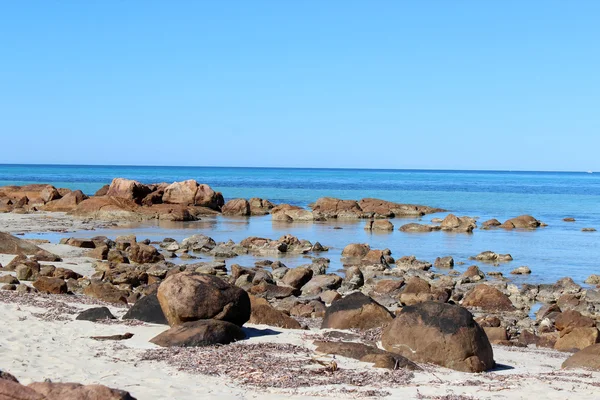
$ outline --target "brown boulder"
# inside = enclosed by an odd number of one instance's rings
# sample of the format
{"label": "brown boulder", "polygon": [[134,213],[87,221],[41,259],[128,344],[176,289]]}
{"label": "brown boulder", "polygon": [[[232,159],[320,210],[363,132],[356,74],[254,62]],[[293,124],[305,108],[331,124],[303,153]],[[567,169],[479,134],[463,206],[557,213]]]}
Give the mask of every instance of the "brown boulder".
{"label": "brown boulder", "polygon": [[128,256],[129,260],[135,263],[141,264],[150,263],[156,263],[162,260],[164,260],[164,256],[161,255],[156,248],[150,245],[139,243],[133,243],[128,249]]}
{"label": "brown boulder", "polygon": [[228,344],[245,338],[246,336],[240,327],[235,324],[226,321],[213,319],[207,319],[203,320],[189,321],[173,327],[151,339],[150,342],[162,347],[193,347],[206,346],[220,344]]}
{"label": "brown boulder", "polygon": [[342,252],[342,257],[357,258],[362,258],[366,256],[370,251],[370,247],[368,244],[364,244],[354,243],[355,244],[350,244],[345,247]]}
{"label": "brown boulder", "polygon": [[215,210],[219,210],[223,203],[222,197],[206,184],[199,184],[194,179],[181,182],[175,182],[169,185],[165,189],[164,194],[162,199],[163,203],[199,206],[206,207]]}
{"label": "brown boulder", "polygon": [[335,301],[327,309],[321,327],[323,329],[327,328],[336,329],[355,329],[366,330],[374,328],[379,328],[393,320],[393,315],[385,308],[367,296],[359,292],[355,292],[341,299]]}
{"label": "brown boulder", "polygon": [[448,214],[442,222],[440,226],[443,231],[463,232],[467,233],[471,233],[476,227],[476,223],[474,219],[469,217],[458,217],[452,214]]}
{"label": "brown boulder", "polygon": [[394,226],[389,220],[385,219],[376,219],[378,220],[373,220],[367,221],[365,226],[364,229],[368,231],[383,232],[390,232],[394,230]]}
{"label": "brown boulder", "polygon": [[580,327],[596,327],[596,324],[594,320],[588,317],[583,316],[580,312],[573,310],[566,310],[558,315],[555,320],[555,325],[556,329],[560,331],[569,330]]}
{"label": "brown boulder", "polygon": [[80,190],[76,190],[66,194],[61,198],[50,202],[46,204],[43,208],[44,211],[61,212],[68,212],[73,210],[82,202],[89,198]]}
{"label": "brown boulder", "polygon": [[344,218],[348,219],[361,218],[363,213],[357,202],[353,200],[343,200],[327,197],[319,198],[316,202],[311,205],[312,211],[326,218]]}
{"label": "brown boulder", "polygon": [[122,304],[127,304],[127,293],[122,291],[118,289],[110,283],[92,282],[83,290],[83,294],[87,296],[111,303]]}
{"label": "brown boulder", "polygon": [[343,281],[341,277],[335,274],[327,274],[325,275],[314,275],[309,282],[302,286],[302,294],[307,295],[317,295],[324,291],[329,290],[333,290],[338,289],[341,285]]}
{"label": "brown boulder", "polygon": [[431,286],[428,282],[421,278],[414,276],[407,281],[405,286],[399,298],[400,302],[404,305],[414,305],[418,303],[435,300],[435,296],[431,290]]}
{"label": "brown boulder", "polygon": [[517,217],[510,219],[504,222],[500,227],[507,229],[515,229],[513,228],[522,229],[534,229],[539,227],[543,224],[540,221],[529,215],[522,215]]}
{"label": "brown boulder", "polygon": [[116,389],[112,389],[102,385],[83,385],[75,383],[36,382],[27,386],[43,396],[47,400],[130,400],[135,400],[128,392]]}
{"label": "brown boulder", "polygon": [[421,205],[405,204],[396,203],[374,198],[364,198],[357,203],[364,213],[372,213],[380,216],[393,217],[407,217],[422,216],[422,215],[444,211],[444,210]]}
{"label": "brown boulder", "polygon": [[509,297],[497,289],[491,286],[484,284],[479,284],[467,293],[462,301],[462,305],[465,307],[479,308],[485,311],[491,312],[506,311],[512,311],[516,310]]}
{"label": "brown boulder", "polygon": [[305,267],[296,267],[288,270],[282,280],[284,284],[294,288],[299,289],[303,286],[310,281],[313,275],[313,270],[309,268]]}
{"label": "brown boulder", "polygon": [[251,309],[249,295],[243,290],[229,284],[223,280],[214,276],[192,272],[182,272],[168,277],[159,286],[157,296],[166,318],[171,326],[177,325],[184,322],[208,319],[216,319],[231,322],[240,326],[250,319]]}
{"label": "brown boulder", "polygon": [[431,232],[435,230],[439,230],[440,228],[435,226],[429,225],[425,225],[417,223],[407,223],[409,224],[402,225],[399,229],[400,231],[410,233],[418,233]]}
{"label": "brown boulder", "polygon": [[33,285],[40,293],[57,294],[64,294],[68,292],[67,283],[62,279],[42,276],[38,278],[34,283],[33,281]]}
{"label": "brown boulder", "polygon": [[577,368],[591,370],[596,371],[600,371],[600,344],[593,344],[577,352],[562,363],[562,368],[571,369]]}
{"label": "brown boulder", "polygon": [[24,386],[17,382],[11,380],[5,379],[0,379],[0,400],[50,400],[40,393],[31,388]]}
{"label": "brown boulder", "polygon": [[269,214],[271,210],[276,206],[268,200],[264,199],[256,198],[249,199],[250,211],[251,215],[264,215]]}
{"label": "brown boulder", "polygon": [[247,216],[251,214],[250,203],[244,199],[240,198],[238,199],[229,200],[229,201],[225,203],[221,210],[223,215],[236,216]]}
{"label": "brown boulder", "polygon": [[481,372],[494,368],[493,352],[489,341],[482,328],[475,322],[471,313],[464,308],[459,306],[435,302],[425,302],[417,305],[404,307],[395,320],[383,330],[382,343],[384,349],[403,356],[415,362],[432,363],[463,372]]}
{"label": "brown boulder", "polygon": [[569,329],[560,332],[560,336],[556,342],[554,349],[562,351],[573,351],[580,350],[592,345],[600,342],[600,333],[596,327],[576,327]]}
{"label": "brown boulder", "polygon": [[111,183],[106,194],[108,196],[127,199],[141,205],[142,200],[152,191],[148,186],[140,183],[140,182],[123,178],[115,178]]}
{"label": "brown boulder", "polygon": [[4,232],[0,232],[0,254],[30,255],[43,255],[52,258],[56,260],[60,260],[60,257],[40,248],[34,244],[25,240],[16,237]]}
{"label": "brown boulder", "polygon": [[139,220],[142,218],[139,214],[140,206],[131,200],[123,198],[107,196],[103,196],[99,197],[92,197],[82,201],[69,213],[76,216],[88,217],[101,220]]}
{"label": "brown boulder", "polygon": [[250,296],[251,306],[251,315],[248,322],[252,324],[260,324],[273,326],[288,329],[300,329],[301,325],[294,319],[270,305],[268,301],[262,298],[258,298],[254,296]]}

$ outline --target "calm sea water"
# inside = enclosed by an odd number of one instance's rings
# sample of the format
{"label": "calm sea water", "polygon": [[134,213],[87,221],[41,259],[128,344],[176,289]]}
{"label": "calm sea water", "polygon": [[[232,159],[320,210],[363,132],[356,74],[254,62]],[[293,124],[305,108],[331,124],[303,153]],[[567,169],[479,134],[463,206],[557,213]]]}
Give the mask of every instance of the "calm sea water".
{"label": "calm sea water", "polygon": [[[365,242],[376,248],[390,248],[395,257],[414,254],[418,258],[432,261],[438,256],[451,255],[466,265],[456,267],[461,270],[472,264],[467,258],[485,250],[511,253],[515,260],[499,267],[479,265],[485,271],[498,270],[508,275],[511,270],[521,265],[528,265],[533,270],[532,276],[516,277],[517,282],[552,282],[563,276],[570,276],[580,283],[592,273],[600,274],[599,249],[600,233],[581,233],[581,228],[594,227],[600,230],[600,174],[545,172],[382,170],[247,168],[95,166],[18,165],[0,165],[0,185],[36,183],[49,183],[56,186],[82,190],[90,195],[116,177],[125,177],[147,183],[195,179],[222,192],[226,199],[240,197],[262,197],[277,203],[288,203],[304,206],[324,196],[352,199],[372,197],[399,202],[424,204],[447,209],[456,214],[477,217],[482,221],[491,218],[503,220],[522,214],[530,214],[550,225],[545,228],[532,231],[476,230],[473,235],[436,232],[424,234],[408,234],[397,231],[386,234],[371,234],[363,230],[364,222],[349,223],[277,224],[271,222],[270,217],[255,217],[247,219],[208,218],[198,222],[138,226],[94,233],[110,236],[132,232],[142,238],[161,239],[168,236],[179,240],[199,231],[220,240],[232,239],[237,241],[249,236],[276,238],[287,233],[332,247],[327,257],[332,259],[331,269],[335,271],[341,268],[339,257],[342,248],[350,242]],[[295,257],[283,261],[292,266],[305,263],[305,259]],[[251,266],[252,259],[240,258],[233,262]],[[562,222],[563,217],[576,217],[575,223]],[[442,217],[446,214],[424,216],[424,223],[435,217]],[[394,219],[396,227],[411,221]],[[40,235],[55,240],[62,236],[55,234]],[[79,232],[78,236],[89,236],[91,232]],[[334,230],[333,226],[342,226],[342,230]]]}

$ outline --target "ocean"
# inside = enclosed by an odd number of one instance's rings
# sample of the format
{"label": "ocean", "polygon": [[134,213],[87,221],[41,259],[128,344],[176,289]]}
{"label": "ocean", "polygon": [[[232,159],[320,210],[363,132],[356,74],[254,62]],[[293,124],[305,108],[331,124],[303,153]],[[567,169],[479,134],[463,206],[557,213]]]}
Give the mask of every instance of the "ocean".
{"label": "ocean", "polygon": [[[523,214],[530,214],[549,225],[536,231],[475,230],[473,234],[462,234],[439,232],[412,234],[396,231],[385,234],[375,234],[364,231],[364,221],[284,224],[271,222],[270,217],[234,218],[217,217],[189,223],[147,224],[94,232],[112,237],[131,232],[142,238],[158,240],[168,236],[180,240],[194,233],[204,233],[219,241],[230,239],[237,241],[249,236],[276,238],[288,233],[332,247],[327,257],[331,259],[330,271],[341,271],[340,254],[344,245],[355,242],[368,243],[373,248],[389,248],[396,259],[407,254],[432,262],[438,256],[452,255],[457,262],[465,263],[454,267],[460,271],[473,264],[469,257],[486,250],[512,254],[514,261],[498,266],[478,264],[483,271],[497,270],[512,278],[515,283],[550,283],[568,275],[581,284],[589,274],[600,274],[599,254],[600,232],[581,232],[582,228],[594,227],[600,230],[600,174],[583,172],[525,172],[489,171],[319,169],[200,167],[99,166],[24,165],[0,165],[0,185],[21,185],[31,183],[48,183],[58,187],[83,190],[86,194],[92,194],[115,177],[135,179],[145,183],[166,182],[194,179],[222,192],[225,199],[259,197],[275,202],[305,206],[323,196],[346,199],[379,198],[396,202],[422,204],[446,209],[455,214],[478,217],[479,223],[494,217],[501,221]],[[65,235],[50,233],[28,235],[54,241],[64,236],[90,236],[90,231]],[[521,265],[529,266],[533,274],[525,276],[511,276],[510,271]],[[291,267],[310,261],[300,257],[292,257],[282,260]],[[228,262],[251,266],[253,259],[241,257]],[[420,222],[428,222],[435,217],[444,217],[447,213],[424,216]],[[414,219],[393,219],[395,228]],[[577,222],[563,222],[564,217],[573,217]]]}

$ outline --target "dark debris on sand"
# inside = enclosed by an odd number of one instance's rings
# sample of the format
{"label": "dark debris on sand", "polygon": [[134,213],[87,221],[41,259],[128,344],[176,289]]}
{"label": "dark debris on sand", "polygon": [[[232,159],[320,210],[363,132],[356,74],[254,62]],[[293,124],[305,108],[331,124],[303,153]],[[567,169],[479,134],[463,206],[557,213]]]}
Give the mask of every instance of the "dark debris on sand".
{"label": "dark debris on sand", "polygon": [[[388,395],[386,391],[376,390],[407,385],[414,376],[412,372],[403,370],[358,370],[324,367],[314,359],[314,354],[307,348],[289,344],[260,343],[252,344],[236,343],[224,346],[212,346],[192,348],[171,348],[147,350],[142,356],[143,361],[163,361],[183,371],[213,376],[225,376],[245,385],[259,389],[288,389],[311,388],[328,385],[344,385],[345,388],[318,394],[327,395],[339,395],[341,390],[346,394],[353,394],[359,397],[376,397]],[[357,390],[367,385],[374,390]],[[356,391],[347,387],[357,387]]]}

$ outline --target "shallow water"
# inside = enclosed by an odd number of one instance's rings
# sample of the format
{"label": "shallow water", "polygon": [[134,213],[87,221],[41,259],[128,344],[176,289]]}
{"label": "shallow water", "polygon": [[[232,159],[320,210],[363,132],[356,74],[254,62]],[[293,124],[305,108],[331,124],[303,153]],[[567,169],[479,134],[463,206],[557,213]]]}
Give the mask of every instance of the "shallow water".
{"label": "shallow water", "polygon": [[[494,217],[502,221],[523,214],[530,214],[550,225],[534,231],[475,230],[473,234],[435,232],[419,234],[398,232],[376,234],[364,231],[364,221],[290,224],[272,223],[269,216],[235,219],[222,217],[208,218],[198,222],[149,225],[106,231],[81,232],[76,235],[82,237],[103,234],[113,238],[119,234],[134,233],[141,239],[162,240],[165,236],[180,240],[195,233],[204,233],[219,241],[230,239],[238,241],[251,235],[275,239],[287,233],[332,247],[324,256],[332,260],[331,271],[341,269],[340,252],[345,245],[355,242],[369,243],[372,248],[390,248],[395,259],[407,254],[432,262],[438,256],[452,255],[456,261],[466,263],[455,268],[462,271],[474,263],[467,258],[486,250],[512,254],[514,261],[498,266],[478,264],[484,271],[499,270],[507,276],[512,269],[522,265],[530,266],[532,274],[528,276],[512,276],[516,282],[552,282],[564,276],[570,276],[580,284],[589,274],[600,273],[599,254],[600,232],[580,232],[585,226],[600,229],[600,174],[544,172],[448,171],[297,169],[184,167],[40,166],[0,165],[0,184],[50,183],[58,187],[79,188],[90,194],[115,177],[126,177],[146,182],[174,181],[195,179],[223,192],[226,199],[240,197],[263,197],[277,203],[283,202],[304,206],[324,196],[352,199],[372,197],[398,202],[424,204],[447,209],[458,215],[478,216],[480,222]],[[283,259],[286,264],[293,266],[308,262],[304,257]],[[252,266],[251,257],[240,257],[229,261]],[[396,228],[414,219],[393,219]],[[421,222],[428,222],[434,217],[443,217],[446,213],[424,216]],[[65,235],[43,234],[54,242]],[[575,217],[576,223],[562,222],[563,217]]]}

